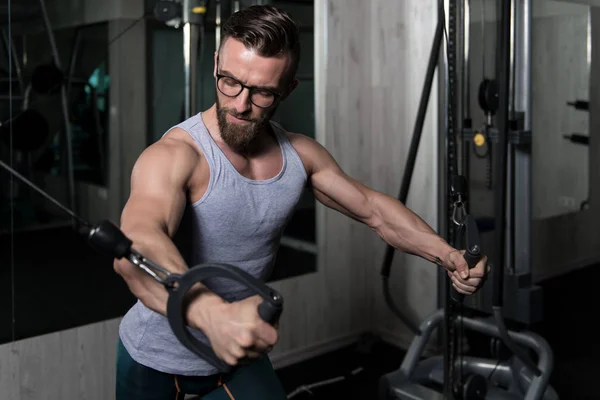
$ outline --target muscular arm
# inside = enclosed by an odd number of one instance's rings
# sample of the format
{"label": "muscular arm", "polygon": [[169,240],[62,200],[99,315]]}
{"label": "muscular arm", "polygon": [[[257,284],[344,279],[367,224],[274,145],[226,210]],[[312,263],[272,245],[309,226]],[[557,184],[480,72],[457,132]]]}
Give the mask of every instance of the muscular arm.
{"label": "muscular arm", "polygon": [[[173,242],[172,237],[177,230],[185,207],[189,180],[200,156],[187,144],[167,139],[163,139],[146,149],[138,159],[132,171],[130,196],[122,212],[120,229],[133,241],[133,247],[145,256],[173,273],[184,273],[188,267]],[[123,259],[114,261],[115,271],[123,277],[132,293],[147,307],[166,316],[166,307],[168,294],[164,287],[157,282],[140,268]],[[203,306],[210,302],[223,302],[218,296],[205,290],[201,297]],[[189,318],[192,306],[188,312],[188,321],[192,327],[200,328],[202,317]],[[204,307],[194,307],[194,311]]]}
{"label": "muscular arm", "polygon": [[449,267],[448,256],[455,250],[429,226],[426,222],[396,199],[392,197],[369,188],[345,174],[327,150],[317,142],[309,138],[298,135],[294,135],[292,139],[295,147],[305,163],[313,192],[318,200],[325,205],[342,213],[370,227],[386,242],[395,248],[407,253],[416,255],[439,265]]}

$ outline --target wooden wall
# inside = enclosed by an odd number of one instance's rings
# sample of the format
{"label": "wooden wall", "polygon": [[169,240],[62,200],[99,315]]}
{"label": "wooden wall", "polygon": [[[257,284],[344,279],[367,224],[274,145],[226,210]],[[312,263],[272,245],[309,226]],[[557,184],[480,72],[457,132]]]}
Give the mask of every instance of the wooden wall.
{"label": "wooden wall", "polygon": [[90,400],[106,400],[114,398],[116,348],[118,336],[118,319],[99,323],[19,341],[0,346],[0,391],[2,400],[48,400],[52,399],[73,400],[83,399]]}
{"label": "wooden wall", "polygon": [[[317,25],[317,68],[326,74],[317,73],[319,126],[317,137],[331,152],[346,172],[370,186],[393,196],[398,194],[436,21],[435,0],[379,0],[368,2],[360,0],[316,0],[316,18],[326,23]],[[396,344],[406,345],[411,337],[389,312],[382,300],[380,270],[385,244],[369,229],[333,211],[318,207],[318,272],[274,283],[273,287],[283,293],[286,308],[281,320],[280,341],[272,355],[275,365],[281,367],[353,342],[364,331],[373,330]],[[5,400],[35,400],[47,398],[105,400],[113,397],[118,319],[0,346],[0,391]],[[145,127],[130,115],[142,115],[138,102],[143,96],[142,80],[131,79],[145,70],[124,65],[125,54],[129,61],[144,60],[128,53],[143,47],[131,40],[124,41],[110,53],[114,55],[111,66],[123,74],[111,93],[117,92],[111,111],[111,130],[122,139],[110,150],[121,157],[111,167],[111,176],[118,186],[112,186],[107,195],[121,199],[126,193],[131,161],[124,151],[138,152]],[[397,254],[392,272],[394,297],[418,321],[434,310],[437,300],[436,267],[413,257]],[[433,91],[408,204],[434,227],[436,218],[436,156],[437,96]],[[115,215],[119,200],[108,210],[111,217]],[[113,33],[127,22],[115,22]],[[114,176],[120,170],[120,179]]]}
{"label": "wooden wall", "polygon": [[[339,346],[354,340],[360,333],[369,329],[373,324],[368,293],[368,282],[372,279],[367,268],[371,261],[369,241],[372,235],[367,228],[337,213],[319,206],[317,216],[318,266],[316,273],[279,282],[273,285],[283,293],[287,305],[286,312],[282,319],[280,343],[272,355],[277,365],[286,365],[311,353],[323,351],[331,346]],[[316,24],[315,29],[327,29],[314,34],[326,41],[327,46],[325,75],[321,85],[325,86],[321,127],[317,132],[317,139],[326,146],[346,172],[357,179],[368,182],[370,175],[371,98],[370,81],[371,70],[370,55],[370,7],[368,3],[358,0],[315,1],[316,15],[326,21],[326,25]]]}
{"label": "wooden wall", "polygon": [[[392,0],[361,1],[331,0],[327,2],[327,57],[324,114],[326,129],[316,134],[347,173],[371,187],[394,197],[398,195],[414,125],[437,20],[436,0],[412,0],[399,3]],[[350,338],[367,329],[402,347],[408,346],[413,336],[389,310],[383,299],[380,272],[386,244],[369,229],[334,212],[320,208],[319,218],[319,273],[282,282],[280,288],[286,299],[289,324],[282,324],[282,340],[273,355],[285,365],[288,361],[288,354],[305,353],[317,343],[334,342],[336,338]],[[391,286],[394,299],[413,321],[418,322],[435,310],[437,303],[437,267],[418,258],[396,252],[392,270]],[[435,228],[437,216],[437,88],[433,87],[407,205]],[[303,332],[297,332],[299,326],[306,326]],[[308,328],[316,323],[314,330]]]}
{"label": "wooden wall", "polygon": [[[437,20],[437,2],[433,0],[410,0],[399,2],[387,0],[377,0],[367,3],[370,9],[372,78],[371,83],[371,134],[364,139],[372,141],[368,181],[376,189],[395,197],[398,195],[423,87]],[[436,78],[431,94],[413,176],[406,205],[419,215],[435,229],[437,225],[437,158],[438,96]],[[393,296],[400,308],[416,323],[435,310],[437,303],[437,277],[438,267],[419,258],[396,252],[391,274]],[[388,340],[401,346],[407,346],[412,336],[389,310],[383,299],[381,279],[379,275],[386,245],[377,238],[371,238],[370,245],[371,261],[367,267],[370,279],[369,295],[373,302],[371,309],[376,316],[375,331]]]}

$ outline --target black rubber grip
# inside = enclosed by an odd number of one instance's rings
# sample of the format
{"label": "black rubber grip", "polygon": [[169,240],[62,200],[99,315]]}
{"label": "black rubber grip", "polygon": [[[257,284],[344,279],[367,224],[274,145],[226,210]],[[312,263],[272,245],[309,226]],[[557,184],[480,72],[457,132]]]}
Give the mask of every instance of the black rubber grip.
{"label": "black rubber grip", "polygon": [[261,281],[242,270],[231,265],[210,263],[211,264],[201,264],[191,268],[184,274],[176,278],[177,284],[170,290],[167,306],[167,316],[171,329],[180,342],[191,351],[213,365],[222,373],[228,373],[234,368],[217,356],[211,347],[195,338],[187,328],[185,296],[192,286],[209,278],[217,277],[231,279],[246,286],[256,294],[261,296],[264,300],[258,307],[258,313],[263,320],[274,325],[280,317],[283,307],[283,299],[281,295]]}
{"label": "black rubber grip", "polygon": [[88,235],[88,241],[91,246],[97,250],[114,258],[119,259],[126,257],[129,255],[132,243],[130,239],[126,237],[122,231],[108,220],[104,220],[91,230]]}
{"label": "black rubber grip", "polygon": [[481,259],[481,255],[479,251],[473,253],[467,249],[464,255],[464,258],[468,265],[470,269],[474,268]]}
{"label": "black rubber grip", "polygon": [[[466,247],[464,257],[469,269],[473,269],[482,258],[481,249],[481,244],[479,231],[475,219],[470,214],[466,218],[464,223],[466,240]],[[453,300],[457,302],[462,302],[464,299],[464,294],[460,293],[452,286],[450,295]]]}
{"label": "black rubber grip", "polygon": [[273,324],[278,321],[282,311],[282,307],[279,305],[275,305],[268,301],[263,301],[258,308],[258,313],[263,321]]}

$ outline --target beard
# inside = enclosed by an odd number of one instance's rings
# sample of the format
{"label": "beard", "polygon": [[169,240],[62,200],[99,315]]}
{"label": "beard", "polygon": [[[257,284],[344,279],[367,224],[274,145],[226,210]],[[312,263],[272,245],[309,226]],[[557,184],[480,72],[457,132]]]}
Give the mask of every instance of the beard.
{"label": "beard", "polygon": [[[271,109],[259,117],[251,118],[251,113],[239,113],[234,110],[222,106],[217,95],[216,107],[217,111],[217,120],[222,140],[233,150],[242,153],[247,152],[253,143],[255,143],[260,134],[266,127],[270,119],[274,113],[276,109]],[[228,114],[240,119],[245,120],[246,124],[237,124],[229,122],[227,119]]]}

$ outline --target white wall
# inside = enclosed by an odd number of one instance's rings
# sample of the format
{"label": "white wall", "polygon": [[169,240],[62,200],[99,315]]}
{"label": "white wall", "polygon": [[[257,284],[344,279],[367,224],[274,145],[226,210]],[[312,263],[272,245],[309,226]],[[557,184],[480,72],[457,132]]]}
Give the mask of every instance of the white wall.
{"label": "white wall", "polygon": [[560,2],[544,2],[540,4],[534,1],[538,5],[534,11],[532,38],[532,108],[533,116],[532,120],[533,144],[532,152],[533,218],[540,219],[578,211],[581,203],[589,198],[589,147],[569,142],[562,137],[574,133],[589,135],[589,112],[575,110],[567,105],[568,101],[589,100],[591,49],[589,7],[580,5]]}
{"label": "white wall", "polygon": [[[437,0],[410,0],[399,2],[391,0],[370,1],[371,85],[371,120],[370,135],[365,135],[364,141],[370,140],[371,151],[368,181],[374,188],[395,197],[398,195],[423,87],[437,20]],[[435,229],[437,225],[437,144],[438,108],[437,79],[435,79],[430,98],[416,163],[407,201],[407,205]],[[396,252],[390,278],[393,297],[401,308],[416,324],[434,310],[437,304],[437,266],[415,257]],[[370,243],[371,258],[368,273],[371,279],[370,296],[373,302],[373,312],[376,316],[375,331],[389,340],[405,348],[413,336],[386,307],[383,297],[380,271],[386,245],[380,239],[372,237]]]}

